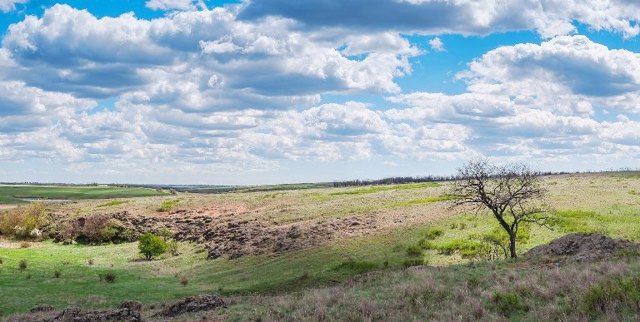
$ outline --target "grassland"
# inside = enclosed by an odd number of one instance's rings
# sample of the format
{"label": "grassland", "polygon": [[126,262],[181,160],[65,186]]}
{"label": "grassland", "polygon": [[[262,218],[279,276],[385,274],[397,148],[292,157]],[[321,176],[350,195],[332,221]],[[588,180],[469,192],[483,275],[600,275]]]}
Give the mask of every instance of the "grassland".
{"label": "grassland", "polygon": [[49,199],[58,200],[108,199],[115,198],[125,198],[142,197],[166,195],[166,192],[158,191],[152,189],[136,187],[131,188],[127,187],[101,186],[54,186],[32,185],[0,185],[0,204],[18,204],[27,203],[27,200]]}
{"label": "grassland", "polygon": [[[498,318],[494,298],[496,292],[514,292],[505,281],[485,293],[479,292],[497,274],[521,265],[517,263],[485,263],[462,257],[459,252],[444,253],[438,250],[457,242],[473,240],[497,228],[489,216],[452,210],[448,207],[447,184],[423,184],[346,188],[330,188],[284,191],[267,191],[205,195],[179,194],[180,201],[170,208],[192,209],[198,213],[267,221],[277,225],[288,225],[350,217],[370,217],[376,219],[377,229],[360,234],[340,236],[321,245],[296,251],[228,259],[206,260],[206,253],[200,245],[181,243],[180,256],[167,256],[151,262],[141,261],[135,243],[98,246],[60,245],[49,242],[33,243],[31,248],[20,248],[17,242],[0,242],[0,299],[0,309],[6,314],[25,312],[37,304],[50,304],[60,308],[71,305],[93,308],[112,307],[127,299],[135,299],[150,304],[168,301],[189,295],[213,292],[228,296],[233,304],[222,313],[230,319],[245,320],[260,316],[275,319],[291,316],[306,320],[318,320],[318,313],[335,318],[344,313],[361,314],[359,319],[365,319],[365,312],[378,319],[386,319],[379,313],[388,310],[397,314],[396,320],[413,319],[424,314],[437,300],[423,297],[430,292],[442,295],[450,303],[455,302],[456,292],[441,290],[452,285],[465,292],[463,299],[469,302],[475,293],[479,302],[466,303],[484,310],[484,319]],[[568,175],[545,178],[545,184],[549,190],[548,203],[556,210],[557,224],[552,230],[531,226],[529,239],[519,244],[520,253],[570,232],[599,232],[640,242],[640,198],[628,191],[640,191],[640,179],[632,176],[598,175]],[[60,205],[56,211],[64,213],[130,210],[135,213],[156,213],[159,207],[176,198],[151,197],[128,199],[126,203],[87,200],[71,205]],[[558,317],[569,306],[580,303],[558,302],[559,309],[546,308],[544,312],[535,310],[512,313],[514,317]],[[409,272],[403,269],[405,261],[416,260],[445,269]],[[418,256],[407,251],[417,244],[435,229],[443,232],[429,237],[432,247],[420,250]],[[524,281],[532,285],[546,278],[558,278],[555,271],[544,271]],[[342,285],[357,274],[379,270],[361,283]],[[520,300],[531,308],[543,298],[520,294]],[[615,267],[626,272],[638,272],[638,265],[621,263]],[[100,276],[109,272],[116,275],[115,283],[100,282]],[[481,287],[467,290],[463,287],[476,278]],[[567,294],[582,294],[589,291],[585,288],[567,290]],[[27,260],[28,268],[22,271],[18,268],[20,260]],[[591,276],[588,269],[573,273]],[[189,279],[186,286],[179,284],[182,277]],[[523,269],[506,274],[527,274]],[[595,279],[592,283],[606,283],[605,279]],[[452,304],[455,312],[465,307]],[[312,311],[302,310],[305,305],[312,305]],[[335,301],[327,294],[340,294]],[[402,307],[402,313],[388,305]],[[435,320],[449,316],[432,315]],[[62,274],[57,278],[53,275],[56,270]],[[566,275],[577,268],[567,268]],[[411,284],[424,285],[414,289]]]}

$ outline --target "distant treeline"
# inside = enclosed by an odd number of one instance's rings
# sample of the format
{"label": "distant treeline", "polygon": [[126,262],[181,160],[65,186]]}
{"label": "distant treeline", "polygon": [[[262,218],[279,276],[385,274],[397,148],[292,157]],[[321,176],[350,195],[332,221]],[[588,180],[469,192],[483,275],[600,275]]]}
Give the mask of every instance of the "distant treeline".
{"label": "distant treeline", "polygon": [[435,176],[431,175],[429,176],[418,176],[414,177],[410,176],[406,177],[392,177],[374,180],[364,180],[356,179],[358,180],[338,181],[334,182],[332,186],[336,187],[364,186],[373,185],[378,185],[401,184],[416,183],[431,182],[446,181],[450,181],[458,179],[458,177],[453,175],[447,176]]}
{"label": "distant treeline", "polygon": [[[461,179],[458,175],[440,176],[430,175],[428,176],[420,176],[394,177],[372,180],[364,180],[360,179],[343,181],[337,181],[333,182],[333,187],[342,187],[361,186],[378,185],[401,184],[432,182],[453,181]],[[599,171],[585,171],[569,172],[565,171],[555,172],[552,171],[538,172],[539,175],[544,176],[554,175],[577,174],[600,173],[620,172],[623,173],[636,172],[640,171],[637,169],[623,168],[623,169]]]}

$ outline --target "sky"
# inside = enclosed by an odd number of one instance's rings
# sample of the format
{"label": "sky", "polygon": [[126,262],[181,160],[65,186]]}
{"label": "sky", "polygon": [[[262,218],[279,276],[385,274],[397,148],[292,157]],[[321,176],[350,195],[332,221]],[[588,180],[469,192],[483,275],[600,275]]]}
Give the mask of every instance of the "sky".
{"label": "sky", "polygon": [[264,184],[451,174],[469,159],[488,158],[495,162],[522,162],[543,171],[580,171],[640,168],[640,2],[633,0],[247,0],[232,1],[212,0],[0,0],[0,182],[19,182],[210,184]]}

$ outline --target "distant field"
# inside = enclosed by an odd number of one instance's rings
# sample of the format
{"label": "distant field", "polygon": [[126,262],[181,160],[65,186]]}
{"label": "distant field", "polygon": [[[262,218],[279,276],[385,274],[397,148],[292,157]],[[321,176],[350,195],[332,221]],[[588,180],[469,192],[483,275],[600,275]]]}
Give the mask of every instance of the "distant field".
{"label": "distant field", "polygon": [[134,187],[136,188],[103,186],[46,186],[24,185],[0,185],[0,204],[19,204],[28,202],[24,199],[41,199],[64,200],[100,199],[119,198],[142,197],[166,195],[168,193],[157,191],[153,189]]}

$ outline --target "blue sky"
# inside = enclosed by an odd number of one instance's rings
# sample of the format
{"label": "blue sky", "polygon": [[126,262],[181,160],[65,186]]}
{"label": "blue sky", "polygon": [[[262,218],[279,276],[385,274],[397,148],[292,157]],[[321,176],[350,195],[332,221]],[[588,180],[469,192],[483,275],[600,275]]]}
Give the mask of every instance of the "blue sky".
{"label": "blue sky", "polygon": [[628,0],[508,1],[498,4],[493,0],[351,0],[304,2],[289,0],[200,1],[194,0],[78,0],[74,1],[0,0],[0,26],[3,30],[0,65],[0,181],[243,184],[324,181],[404,175],[449,174],[469,158],[486,157],[498,162],[524,161],[541,170],[597,170],[640,166],[640,4]]}

